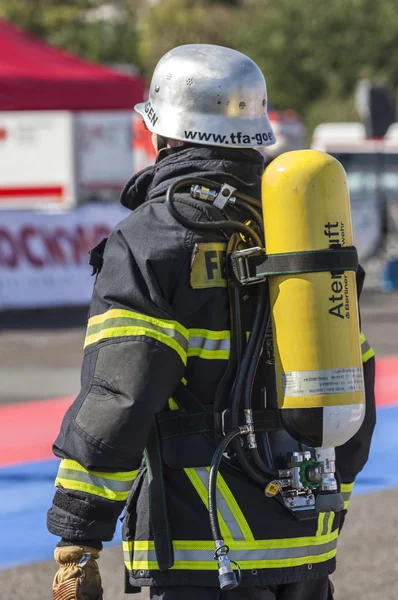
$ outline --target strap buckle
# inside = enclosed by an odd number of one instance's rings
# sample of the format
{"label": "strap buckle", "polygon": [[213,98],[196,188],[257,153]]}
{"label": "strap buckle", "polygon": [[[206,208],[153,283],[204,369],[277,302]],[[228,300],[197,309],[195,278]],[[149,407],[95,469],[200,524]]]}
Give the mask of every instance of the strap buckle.
{"label": "strap buckle", "polygon": [[221,416],[221,428],[222,436],[224,437],[227,433],[227,422],[226,424],[227,415],[229,414],[229,410],[227,409],[226,409],[222,411]]}
{"label": "strap buckle", "polygon": [[356,248],[352,246],[343,247],[334,245],[326,249],[290,252],[274,254],[268,254],[260,247],[249,248],[231,253],[231,264],[235,277],[241,285],[250,285],[258,282],[263,283],[267,278],[280,275],[294,275],[304,273],[317,273],[321,272],[342,273],[346,271],[356,271],[358,267],[358,257]]}
{"label": "strap buckle", "polygon": [[266,280],[267,276],[261,277],[255,274],[257,273],[251,269],[250,259],[254,257],[261,257],[266,255],[263,249],[259,247],[254,247],[233,252],[231,255],[231,265],[236,278],[241,285],[248,285],[261,282]]}

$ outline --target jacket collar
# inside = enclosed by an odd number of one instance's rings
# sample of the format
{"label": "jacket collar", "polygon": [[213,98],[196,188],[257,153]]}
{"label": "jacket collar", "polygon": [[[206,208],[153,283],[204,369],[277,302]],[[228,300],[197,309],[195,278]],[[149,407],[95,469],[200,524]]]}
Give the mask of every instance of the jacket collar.
{"label": "jacket collar", "polygon": [[169,186],[177,179],[183,177],[202,177],[214,180],[220,183],[227,183],[237,188],[242,192],[257,198],[261,198],[261,179],[264,168],[264,162],[260,153],[252,149],[242,149],[189,145],[160,151],[155,164],[134,175],[127,183],[121,195],[121,204],[132,210],[149,200],[164,196]]}

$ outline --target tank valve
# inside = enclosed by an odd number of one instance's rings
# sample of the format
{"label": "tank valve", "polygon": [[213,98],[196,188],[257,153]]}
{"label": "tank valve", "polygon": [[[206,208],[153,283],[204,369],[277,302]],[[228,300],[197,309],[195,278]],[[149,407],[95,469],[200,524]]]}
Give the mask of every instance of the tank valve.
{"label": "tank valve", "polygon": [[327,512],[331,511],[336,512],[340,512],[344,507],[344,502],[341,493],[338,492],[338,485],[335,476],[335,452],[334,448],[328,448],[326,449],[316,449],[316,458],[320,468],[320,481],[319,488],[316,500],[316,508],[317,512]]}

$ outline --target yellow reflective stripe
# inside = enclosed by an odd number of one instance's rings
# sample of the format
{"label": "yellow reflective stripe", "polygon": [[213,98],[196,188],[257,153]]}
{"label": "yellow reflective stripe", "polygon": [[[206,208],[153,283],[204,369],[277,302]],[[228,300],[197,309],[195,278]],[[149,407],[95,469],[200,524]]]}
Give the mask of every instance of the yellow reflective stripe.
{"label": "yellow reflective stripe", "polygon": [[199,337],[212,340],[230,340],[230,330],[211,330],[194,328],[188,330],[189,337]]}
{"label": "yellow reflective stripe", "polygon": [[328,524],[327,529],[327,534],[329,534],[331,533],[334,521],[335,514],[332,510],[329,514]]}
{"label": "yellow reflective stripe", "polygon": [[177,404],[173,398],[169,398],[168,403],[169,409],[172,410],[178,410],[179,408],[178,404]]}
{"label": "yellow reflective stripe", "polygon": [[[196,491],[208,510],[208,491],[206,487],[201,480],[195,469],[196,468],[183,468],[186,474],[190,480]],[[221,532],[224,540],[228,540],[228,541],[233,539],[232,535],[218,508],[217,510]]]}
{"label": "yellow reflective stripe", "polygon": [[344,509],[347,509],[348,507],[351,495],[354,485],[355,481],[351,483],[342,483],[340,487],[340,490],[343,498],[344,504]]}
{"label": "yellow reflective stripe", "polygon": [[117,492],[110,490],[98,487],[97,486],[79,481],[77,481],[66,479],[60,477],[56,477],[55,484],[56,487],[61,487],[72,490],[80,491],[91,494],[96,495],[108,499],[118,501],[123,501],[127,499],[129,491]]}
{"label": "yellow reflective stripe", "polygon": [[[231,550],[264,550],[276,548],[297,548],[309,546],[318,546],[335,540],[338,536],[339,532],[336,530],[329,534],[319,537],[315,536],[294,538],[285,538],[269,540],[253,540],[249,542],[237,540],[232,540],[227,544]],[[211,540],[173,540],[173,547],[177,550],[214,550],[214,542]],[[123,541],[123,549],[131,551],[134,549],[139,550],[155,550],[155,543],[151,540],[131,540],[129,541]]]}
{"label": "yellow reflective stripe", "polygon": [[186,351],[175,340],[160,332],[148,328],[131,326],[132,327],[119,327],[104,329],[99,332],[86,337],[84,347],[98,342],[103,339],[108,339],[117,337],[138,336],[143,336],[150,337],[159,341],[170,347],[176,351],[185,365],[186,365]]}
{"label": "yellow reflective stripe", "polygon": [[[241,546],[242,542],[232,541],[230,545],[230,558],[239,562],[240,568],[273,568],[293,566],[327,561],[335,556],[338,531],[332,535],[323,536],[320,542],[315,538],[309,538],[317,542],[313,546],[304,544],[307,538],[298,538],[294,540],[300,544],[295,546],[298,552],[296,557],[294,550],[289,557],[289,550],[284,550],[280,544],[276,546],[273,557],[269,547],[271,540],[259,541],[263,546],[259,549],[254,549],[250,558],[250,548],[245,548],[243,554],[237,546]],[[175,561],[173,569],[208,570],[217,568],[215,561],[210,559],[215,551],[213,542],[205,541],[174,541],[173,546],[175,553]],[[125,557],[125,564],[129,570],[135,570],[142,569],[146,570],[159,568],[155,556],[154,543],[150,541],[131,542],[123,542],[123,549]],[[320,552],[316,552],[316,545],[320,545]],[[251,543],[243,542],[247,546],[253,546]],[[278,540],[271,541],[278,544]]]}
{"label": "yellow reflective stripe", "polygon": [[138,336],[143,336],[155,339],[175,350],[178,353],[185,366],[187,357],[186,354],[188,343],[188,332],[183,326],[176,322],[161,319],[157,319],[132,311],[117,309],[112,309],[101,315],[97,315],[89,319],[84,347],[94,344],[104,339],[109,339],[117,337]]}
{"label": "yellow reflective stripe", "polygon": [[[217,486],[219,490],[224,498],[231,512],[238,524],[243,534],[246,541],[253,541],[254,537],[246,519],[237,502],[226,482],[219,471],[217,479]],[[210,471],[210,467],[207,467],[207,470]]]}
{"label": "yellow reflective stripe", "polygon": [[123,501],[127,499],[132,484],[138,473],[138,470],[127,472],[111,472],[89,471],[75,461],[68,459],[63,459],[60,464],[55,482],[55,486],[91,494],[104,498],[117,501]]}
{"label": "yellow reflective stripe", "polygon": [[[169,398],[168,403],[169,409],[172,410],[177,410],[180,408],[176,401],[172,398]],[[187,385],[187,381],[185,377],[182,377],[181,381],[185,386]]]}
{"label": "yellow reflective stripe", "polygon": [[81,471],[90,474],[94,476],[116,481],[129,481],[133,482],[138,474],[138,469],[136,470],[124,472],[105,472],[90,470],[92,471],[86,469],[79,463],[70,459],[62,459],[60,464],[60,468],[70,469],[76,471]]}
{"label": "yellow reflective stripe", "polygon": [[197,357],[202,359],[215,360],[228,360],[230,355],[230,330],[211,330],[196,328],[188,329],[189,333],[189,344],[187,353],[188,357]]}
{"label": "yellow reflective stripe", "polygon": [[188,348],[187,357],[197,357],[202,359],[215,360],[229,360],[230,350],[207,350],[202,348],[194,347],[192,348]]}
{"label": "yellow reflective stripe", "polygon": [[370,348],[369,350],[362,355],[362,362],[364,363],[368,361],[370,359],[375,356],[375,352],[374,352],[373,348]]}
{"label": "yellow reflective stripe", "polygon": [[355,483],[356,482],[353,482],[349,483],[341,483],[340,490],[343,493],[351,493],[353,490]]}
{"label": "yellow reflective stripe", "polygon": [[362,362],[364,363],[368,361],[371,358],[375,356],[375,353],[372,347],[371,347],[364,334],[361,331],[360,337],[362,356]]}
{"label": "yellow reflective stripe", "polygon": [[[238,561],[241,569],[277,568],[300,566],[307,564],[316,564],[328,561],[336,556],[337,549],[334,549],[329,552],[324,554],[313,556],[308,556],[290,559],[264,560],[247,561],[243,560]],[[217,570],[217,565],[216,561],[175,561],[170,570],[188,570],[192,571],[201,570]],[[158,570],[159,568],[157,561],[125,561],[126,568],[131,571],[136,570]],[[235,570],[235,565],[232,565]],[[231,559],[233,560],[232,554]]]}
{"label": "yellow reflective stripe", "polygon": [[316,536],[321,536],[323,531],[324,522],[325,514],[327,513],[321,512],[323,513],[319,513],[318,520],[318,525],[317,529]]}
{"label": "yellow reflective stripe", "polygon": [[88,327],[102,323],[109,319],[120,318],[129,318],[147,322],[160,327],[168,329],[175,329],[184,337],[188,340],[189,335],[188,330],[179,323],[175,321],[155,318],[133,311],[122,309],[111,309],[104,313],[91,317],[88,321]]}

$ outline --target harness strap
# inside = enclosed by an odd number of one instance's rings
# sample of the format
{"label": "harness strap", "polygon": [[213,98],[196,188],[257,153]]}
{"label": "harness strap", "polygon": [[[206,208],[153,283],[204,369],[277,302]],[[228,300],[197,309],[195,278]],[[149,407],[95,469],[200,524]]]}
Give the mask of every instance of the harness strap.
{"label": "harness strap", "polygon": [[[214,414],[205,412],[199,412],[188,414],[179,414],[181,411],[172,411],[157,414],[157,419],[159,431],[159,437],[163,441],[173,438],[190,436],[196,434],[201,434],[214,435]],[[254,427],[256,432],[262,432],[280,430],[284,429],[278,409],[260,409],[258,410],[253,410],[253,415]],[[223,422],[223,427],[225,433],[229,428],[229,412],[225,411],[219,417]],[[244,412],[240,410],[239,417],[239,423],[245,424]]]}
{"label": "harness strap", "polygon": [[160,571],[165,571],[171,568],[174,563],[174,553],[172,541],[172,536],[169,522],[164,478],[162,466],[161,447],[157,427],[156,420],[154,420],[144,455],[148,471],[150,521],[152,529],[157,561],[158,562]]}
{"label": "harness strap", "polygon": [[236,252],[230,257],[235,276],[242,285],[259,282],[271,276],[323,272],[341,273],[345,271],[356,271],[358,267],[358,257],[356,248],[352,246],[348,247],[341,247],[337,246],[328,249],[272,254],[266,254],[262,248],[251,248]]}

